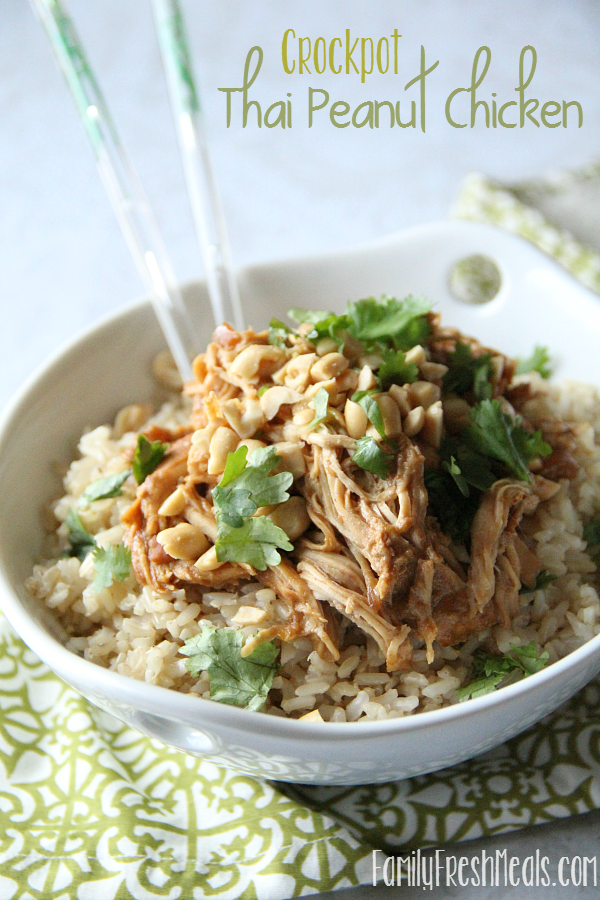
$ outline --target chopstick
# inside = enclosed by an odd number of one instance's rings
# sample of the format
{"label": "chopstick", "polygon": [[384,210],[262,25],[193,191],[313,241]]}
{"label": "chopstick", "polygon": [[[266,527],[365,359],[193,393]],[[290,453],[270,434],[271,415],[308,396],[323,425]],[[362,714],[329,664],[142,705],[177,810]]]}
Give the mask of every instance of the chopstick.
{"label": "chopstick", "polygon": [[99,171],[120,226],[140,274],[150,294],[156,314],[170,350],[184,381],[192,379],[191,361],[201,348],[195,326],[186,307],[157,225],[139,179],[120,139],[113,120],[69,15],[59,0],[30,0],[47,33],[57,61],[69,87],[95,154]]}
{"label": "chopstick", "polygon": [[242,310],[233,267],[224,217],[210,162],[205,121],[202,111],[199,92],[192,67],[188,39],[179,0],[152,0],[156,27],[181,154],[191,207],[204,263],[205,273],[216,323],[228,321],[239,330],[244,327]]}

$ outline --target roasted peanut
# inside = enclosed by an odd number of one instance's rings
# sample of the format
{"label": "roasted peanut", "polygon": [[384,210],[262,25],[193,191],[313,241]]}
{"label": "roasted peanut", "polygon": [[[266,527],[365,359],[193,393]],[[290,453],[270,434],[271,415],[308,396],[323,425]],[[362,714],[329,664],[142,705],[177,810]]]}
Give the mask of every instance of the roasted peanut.
{"label": "roasted peanut", "polygon": [[426,351],[424,349],[421,345],[416,345],[409,350],[405,355],[406,362],[411,363],[415,363],[420,367],[427,359]]}
{"label": "roasted peanut", "polygon": [[420,406],[411,410],[403,422],[403,432],[409,437],[415,436],[421,429],[425,420],[425,412],[424,407]]}
{"label": "roasted peanut", "polygon": [[182,488],[178,487],[167,497],[158,510],[159,515],[164,516],[172,516],[181,514],[185,508],[186,502],[186,498]]}
{"label": "roasted peanut", "polygon": [[440,445],[443,431],[443,416],[442,401],[437,401],[425,410],[425,416],[421,434],[426,442],[437,449]]}
{"label": "roasted peanut", "polygon": [[239,439],[237,434],[229,428],[225,426],[220,426],[214,433],[210,441],[208,467],[208,474],[220,474],[224,471],[228,454],[236,449]]}
{"label": "roasted peanut", "polygon": [[420,368],[420,372],[424,380],[434,382],[442,379],[448,371],[448,367],[442,364],[439,364],[434,362],[426,361],[421,364]]}
{"label": "roasted peanut", "polygon": [[327,354],[320,359],[311,368],[310,375],[313,383],[317,383],[321,381],[325,381],[336,377],[347,369],[350,364],[344,355],[338,352],[332,352]]}
{"label": "roasted peanut", "polygon": [[274,445],[278,454],[281,458],[281,463],[275,471],[277,473],[281,471],[287,471],[291,472],[295,480],[306,473],[306,464],[301,446],[298,442],[279,442]]}
{"label": "roasted peanut", "polygon": [[406,388],[399,385],[393,384],[389,388],[388,392],[392,397],[397,405],[403,417],[409,414],[411,407],[408,398]]}
{"label": "roasted peanut", "polygon": [[211,546],[194,564],[195,567],[201,571],[212,571],[222,565],[217,559],[215,547]]}
{"label": "roasted peanut", "polygon": [[246,606],[241,606],[231,620],[233,623],[240,627],[248,625],[256,625],[261,623],[267,618],[267,614],[265,610],[256,607]]}
{"label": "roasted peanut", "polygon": [[282,386],[275,386],[263,393],[259,401],[263,415],[268,422],[277,415],[281,406],[287,404],[293,404],[298,402],[302,399],[302,395],[296,391],[288,387]]}
{"label": "roasted peanut", "polygon": [[382,418],[386,437],[394,437],[402,433],[402,424],[400,412],[398,406],[390,394],[383,394],[377,399]]}
{"label": "roasted peanut", "polygon": [[209,541],[199,528],[186,522],[159,532],[156,538],[168,554],[175,559],[183,559],[188,560],[197,558],[206,552],[209,546]]}
{"label": "roasted peanut", "polygon": [[371,390],[373,388],[377,385],[377,380],[372,369],[368,365],[364,365],[359,374],[357,389],[361,391]]}
{"label": "roasted peanut", "polygon": [[344,409],[344,413],[346,429],[350,437],[357,439],[365,436],[368,426],[368,418],[364,409],[357,403],[351,400],[347,400]]}
{"label": "roasted peanut", "polygon": [[[230,426],[241,439],[250,438],[264,424],[265,420],[260,400],[247,397],[240,399],[236,398],[225,401],[221,405],[222,412]],[[277,387],[271,390],[279,390]]]}
{"label": "roasted peanut", "polygon": [[230,372],[236,376],[251,382],[257,382],[261,376],[270,375],[282,366],[287,358],[284,349],[271,345],[251,344],[243,349],[230,365]]}
{"label": "roasted peanut", "polygon": [[322,357],[333,352],[337,352],[338,348],[336,341],[331,338],[326,337],[319,340],[315,347],[317,355],[320,357]]}
{"label": "roasted peanut", "polygon": [[317,360],[317,355],[313,353],[306,353],[297,356],[290,360],[281,372],[282,380],[286,386],[294,390],[304,389],[310,381],[310,371],[311,367]]}
{"label": "roasted peanut", "polygon": [[292,542],[296,540],[309,526],[311,521],[307,511],[306,504],[302,497],[293,495],[285,502],[277,505],[268,515],[272,522],[283,530]]}
{"label": "roasted peanut", "polygon": [[436,402],[440,400],[441,394],[440,388],[436,385],[427,381],[417,381],[408,385],[406,389],[409,401],[413,407],[421,406],[427,408]]}

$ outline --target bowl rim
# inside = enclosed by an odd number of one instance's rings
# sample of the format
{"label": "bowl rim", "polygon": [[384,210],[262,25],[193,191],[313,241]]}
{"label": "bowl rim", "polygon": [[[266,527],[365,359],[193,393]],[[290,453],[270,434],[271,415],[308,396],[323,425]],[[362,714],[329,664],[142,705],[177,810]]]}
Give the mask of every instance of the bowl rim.
{"label": "bowl rim", "polygon": [[[69,683],[81,683],[94,695],[122,701],[146,713],[165,714],[170,718],[189,723],[197,712],[198,728],[202,727],[203,718],[213,720],[216,725],[237,733],[253,730],[257,723],[256,712],[140,681],[88,661],[69,650],[29,615],[7,575],[0,546],[0,595],[6,616],[23,640],[49,668]],[[600,652],[600,633],[570,653],[540,671],[489,694],[435,710],[391,719],[333,723],[302,721],[281,716],[262,714],[260,729],[266,735],[296,741],[316,743],[330,740],[333,733],[342,741],[410,732],[465,718],[482,711],[491,710],[537,691],[544,685],[558,679],[571,668]],[[145,315],[154,315],[151,298],[142,296],[103,316],[72,336],[36,367],[0,413],[0,452],[10,433],[11,425],[45,375],[88,341],[97,340],[99,333],[143,310]],[[470,222],[443,221],[415,226],[351,248],[253,264],[239,269],[240,277],[293,265],[307,266],[352,257],[357,253],[373,251],[392,244],[441,231],[485,232],[522,245],[527,242],[490,225]],[[546,265],[566,275],[565,270],[532,245],[527,245]],[[181,284],[183,291],[205,285],[204,279],[193,279]],[[56,656],[59,663],[48,660]],[[596,303],[599,299],[589,290]],[[62,672],[73,673],[72,679]]]}

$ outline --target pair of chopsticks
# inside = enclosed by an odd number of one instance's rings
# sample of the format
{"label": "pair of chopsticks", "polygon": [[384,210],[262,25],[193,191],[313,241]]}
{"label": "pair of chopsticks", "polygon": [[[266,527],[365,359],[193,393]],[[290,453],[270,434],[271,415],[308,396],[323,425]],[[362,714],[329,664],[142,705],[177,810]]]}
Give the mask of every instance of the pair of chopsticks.
{"label": "pair of chopsticks", "polygon": [[[46,31],[57,61],[66,79],[94,151],[101,177],[129,248],[152,300],[157,317],[183,380],[192,378],[191,361],[201,349],[195,325],[186,307],[166,249],[143,188],[123,145],[72,21],[60,0],[30,0]],[[152,0],[156,26],[181,153],[192,211],[202,254],[206,279],[215,323],[229,321],[237,328],[243,327],[242,311],[230,254],[224,219],[211,167],[204,121],[179,0]]]}

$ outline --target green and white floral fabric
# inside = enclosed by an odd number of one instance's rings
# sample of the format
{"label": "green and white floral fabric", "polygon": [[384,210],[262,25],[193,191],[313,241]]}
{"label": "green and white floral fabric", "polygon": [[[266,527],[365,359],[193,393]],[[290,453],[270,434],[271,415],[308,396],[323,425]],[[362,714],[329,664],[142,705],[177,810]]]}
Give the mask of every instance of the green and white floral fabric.
{"label": "green and white floral fabric", "polygon": [[[163,898],[193,900],[204,898],[280,900],[372,881],[371,849],[393,851],[477,838],[600,808],[600,681],[594,682],[558,712],[496,750],[454,768],[392,784],[346,788],[300,788],[254,780],[175,751],[146,738],[93,707],[59,680],[29,651],[0,616],[0,900],[113,900]],[[529,238],[600,294],[600,217],[594,215],[600,193],[598,167],[590,167],[586,172],[554,179],[550,186],[537,183],[509,190],[474,174],[467,181],[456,208],[457,216],[492,222]]]}

